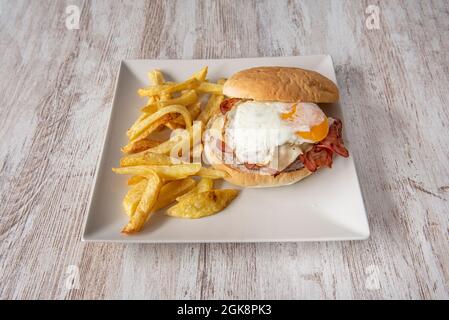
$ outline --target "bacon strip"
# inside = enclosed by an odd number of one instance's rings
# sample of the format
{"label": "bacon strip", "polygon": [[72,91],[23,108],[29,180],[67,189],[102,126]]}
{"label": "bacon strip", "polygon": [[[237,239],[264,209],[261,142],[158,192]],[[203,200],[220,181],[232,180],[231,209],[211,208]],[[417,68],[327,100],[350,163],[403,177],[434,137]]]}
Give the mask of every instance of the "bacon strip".
{"label": "bacon strip", "polygon": [[232,109],[235,104],[241,100],[240,98],[230,98],[223,100],[221,104],[220,105],[220,110],[224,116],[224,114],[225,114]]}
{"label": "bacon strip", "polygon": [[257,164],[244,163],[245,167],[249,170],[258,170],[261,166]]}
{"label": "bacon strip", "polygon": [[342,121],[336,118],[330,127],[329,132],[326,138],[317,144],[313,146],[313,148],[304,154],[300,155],[299,159],[309,171],[313,172],[322,167],[327,167],[331,168],[332,164],[332,158],[334,152],[344,157],[349,157],[349,152],[344,146],[341,134],[342,128]]}
{"label": "bacon strip", "polygon": [[217,139],[217,148],[223,153],[228,153],[232,154],[233,152],[233,150],[229,147],[227,146],[223,140],[219,139]]}
{"label": "bacon strip", "polygon": [[318,146],[329,149],[329,150],[338,154],[344,157],[349,157],[349,152],[345,147],[342,138],[342,123],[340,119],[335,119],[329,129],[329,132],[325,139],[319,142]]}

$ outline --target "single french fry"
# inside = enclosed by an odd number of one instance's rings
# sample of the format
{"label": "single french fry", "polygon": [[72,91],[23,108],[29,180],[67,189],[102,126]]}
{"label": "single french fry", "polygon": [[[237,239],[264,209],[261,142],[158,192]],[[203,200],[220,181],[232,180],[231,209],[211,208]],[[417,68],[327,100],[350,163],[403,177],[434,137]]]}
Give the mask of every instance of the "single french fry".
{"label": "single french fry", "polygon": [[[162,85],[165,83],[165,79],[161,71],[156,69],[155,69],[148,73],[148,76],[153,85]],[[170,94],[161,94],[159,98],[160,98],[161,101],[168,100],[172,97],[171,96]]]}
{"label": "single french fry", "polygon": [[182,140],[182,137],[178,135],[179,136],[174,136],[172,137],[168,140],[152,148],[148,149],[148,151],[155,153],[166,154],[170,154],[171,150]]}
{"label": "single french fry", "polygon": [[141,96],[155,96],[163,94],[169,94],[183,90],[194,89],[198,88],[201,82],[195,78],[192,78],[180,83],[166,83],[162,85],[151,86],[147,88],[138,90],[138,94]]}
{"label": "single french fry", "polygon": [[207,178],[201,178],[201,179],[198,184],[198,192],[203,192],[208,191],[213,189],[214,183],[213,179]]}
{"label": "single french fry", "polygon": [[139,232],[142,228],[145,223],[148,219],[153,211],[152,210],[155,205],[162,185],[162,181],[157,174],[153,171],[148,171],[147,176],[146,187],[143,193],[140,201],[134,213],[131,217],[127,225],[123,228],[122,233],[129,234]]}
{"label": "single french fry", "polygon": [[131,185],[135,185],[136,184],[143,180],[145,180],[145,177],[143,176],[132,176],[132,177],[128,179],[127,184],[131,186]]}
{"label": "single french fry", "polygon": [[217,213],[227,207],[238,194],[240,190],[232,189],[223,189],[221,190],[212,190],[194,194],[180,201],[175,205],[171,207],[167,210],[167,215],[174,217],[187,218],[194,219],[209,216]]}
{"label": "single french fry", "polygon": [[192,195],[197,193],[202,192],[208,191],[213,189],[213,185],[214,185],[213,179],[207,178],[201,178],[197,185],[188,192],[176,198],[176,201],[181,201]]}
{"label": "single french fry", "polygon": [[142,139],[134,141],[129,143],[125,146],[120,149],[124,153],[131,154],[136,153],[152,148],[154,148],[160,145],[161,143],[160,141],[147,138],[143,139]]}
{"label": "single french fry", "polygon": [[197,92],[204,93],[219,94],[223,94],[223,85],[219,84],[212,83],[206,82],[201,82],[199,86],[196,88]]}
{"label": "single french fry", "polygon": [[124,198],[122,202],[123,207],[126,214],[131,217],[135,212],[142,197],[143,192],[144,192],[147,185],[147,183],[146,179],[142,179],[137,183],[131,186]]}
{"label": "single french fry", "polygon": [[120,165],[121,167],[141,165],[170,165],[173,163],[168,155],[156,153],[147,150],[140,153],[130,155],[123,157],[120,161]]}
{"label": "single french fry", "polygon": [[165,83],[165,79],[161,71],[157,69],[155,69],[148,72],[148,77],[152,85],[161,85]]}
{"label": "single french fry", "polygon": [[173,130],[179,129],[183,129],[185,128],[184,124],[177,123],[173,122],[173,120],[171,121],[166,123],[165,126],[170,129]]}
{"label": "single french fry", "polygon": [[183,106],[189,105],[194,103],[198,100],[198,96],[195,90],[188,90],[183,94],[179,97],[167,100],[163,100],[157,101],[150,105],[145,106],[141,111],[144,112],[148,112],[152,113],[152,111],[156,108],[157,110],[170,105],[185,105]]}
{"label": "single french fry", "polygon": [[207,76],[208,71],[208,67],[206,66],[191,76],[190,78],[195,78],[200,81],[205,81]]}
{"label": "single french fry", "polygon": [[228,177],[229,175],[227,172],[215,169],[210,168],[206,168],[202,167],[196,174],[196,175],[207,178],[214,179],[219,179]]}
{"label": "single french fry", "polygon": [[172,180],[183,179],[189,176],[195,175],[201,168],[201,164],[197,163],[193,163],[189,164],[167,165],[145,165],[114,168],[113,167],[113,172],[120,174],[140,175],[145,176],[154,172],[155,172],[165,180]]}

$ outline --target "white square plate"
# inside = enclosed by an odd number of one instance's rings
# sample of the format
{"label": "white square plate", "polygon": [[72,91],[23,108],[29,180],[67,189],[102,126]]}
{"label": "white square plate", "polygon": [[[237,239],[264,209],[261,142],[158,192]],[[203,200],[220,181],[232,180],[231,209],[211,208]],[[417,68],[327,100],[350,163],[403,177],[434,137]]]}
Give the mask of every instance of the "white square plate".
{"label": "white square plate", "polygon": [[[184,79],[207,64],[209,71],[208,78],[214,81],[222,77],[228,77],[235,72],[251,67],[268,65],[299,67],[316,71],[336,82],[336,78],[331,57],[327,55],[309,56],[215,60],[127,60],[122,62],[117,81],[116,89],[108,128],[100,161],[98,165],[83,236],[84,241],[103,241],[147,243],[182,242],[269,242],[347,240],[366,239],[369,235],[369,229],[353,158],[336,157],[332,169],[324,169],[294,185],[275,188],[243,190],[230,206],[218,214],[205,218],[194,220],[170,218],[160,213],[154,215],[143,231],[136,235],[128,236],[119,233],[128,220],[123,211],[121,202],[127,190],[126,177],[112,173],[111,168],[118,165],[121,156],[120,147],[127,142],[125,132],[138,116],[139,110],[144,101],[136,95],[137,89],[148,85],[147,72],[155,68],[163,71],[169,79],[179,81]],[[325,109],[328,115],[342,117],[340,105],[336,104]],[[351,140],[344,136],[346,145],[351,153]],[[345,127],[352,124],[342,119]]]}

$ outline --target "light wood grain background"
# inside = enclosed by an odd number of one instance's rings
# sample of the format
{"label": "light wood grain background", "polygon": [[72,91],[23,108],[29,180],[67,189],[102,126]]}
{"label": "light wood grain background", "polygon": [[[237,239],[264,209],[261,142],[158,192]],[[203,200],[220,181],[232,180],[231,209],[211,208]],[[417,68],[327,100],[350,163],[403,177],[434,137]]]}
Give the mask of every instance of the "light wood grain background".
{"label": "light wood grain background", "polygon": [[[0,295],[1,299],[36,298],[74,299],[87,298],[187,298],[304,298],[308,299],[449,298],[449,241],[448,237],[449,197],[449,1],[198,1],[1,1],[0,5]],[[115,78],[121,58],[223,58],[320,54],[332,54],[336,67],[347,132],[358,167],[372,234],[368,241],[319,243],[134,245],[106,244],[87,244],[80,241],[87,203],[110,112]],[[81,11],[80,30],[67,30],[65,8],[71,4],[78,5]],[[380,10],[380,30],[368,30],[365,24],[366,6],[376,4]],[[69,265],[77,266],[80,272],[79,289],[67,289],[65,283]]]}

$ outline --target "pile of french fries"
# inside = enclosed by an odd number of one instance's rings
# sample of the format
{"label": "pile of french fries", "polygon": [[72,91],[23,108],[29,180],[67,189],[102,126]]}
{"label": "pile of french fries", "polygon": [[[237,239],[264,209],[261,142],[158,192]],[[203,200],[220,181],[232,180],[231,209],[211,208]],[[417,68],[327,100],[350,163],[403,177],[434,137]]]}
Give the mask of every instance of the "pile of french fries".
{"label": "pile of french fries", "polygon": [[[201,160],[202,146],[201,138],[203,129],[212,115],[219,111],[219,107],[224,98],[222,90],[225,79],[220,79],[216,84],[206,80],[208,70],[206,66],[182,83],[166,82],[162,73],[157,69],[148,73],[152,86],[138,90],[139,96],[148,98],[147,104],[141,109],[142,113],[127,132],[129,141],[121,150],[126,154],[120,161],[120,167],[111,169],[116,173],[132,175],[128,180],[129,190],[123,200],[123,207],[130,220],[121,232],[128,234],[139,232],[154,213],[174,203],[165,213],[169,216],[185,218],[200,218],[214,214],[224,209],[238,194],[238,190],[232,189],[214,190],[214,179],[225,178],[227,173],[215,169],[203,167]],[[153,139],[155,133],[164,129],[171,130],[170,138],[164,141]],[[202,107],[200,100],[203,95],[209,95],[206,105]]]}

